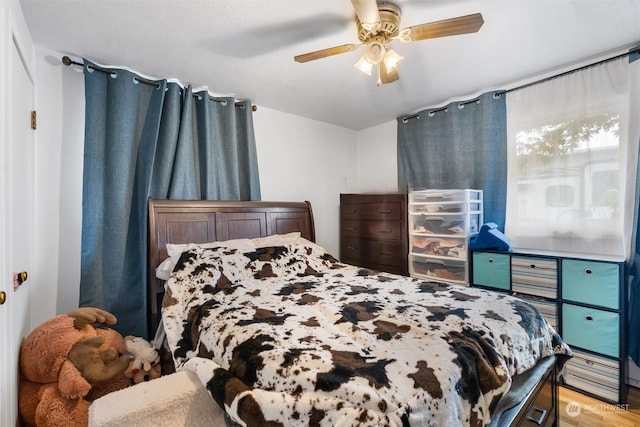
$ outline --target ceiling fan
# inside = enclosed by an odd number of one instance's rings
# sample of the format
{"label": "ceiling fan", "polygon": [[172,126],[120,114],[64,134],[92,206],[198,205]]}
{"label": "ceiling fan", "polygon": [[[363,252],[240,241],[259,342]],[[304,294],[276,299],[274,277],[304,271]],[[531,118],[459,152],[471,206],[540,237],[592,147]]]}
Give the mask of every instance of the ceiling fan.
{"label": "ceiling fan", "polygon": [[293,58],[297,62],[302,63],[352,51],[364,45],[364,54],[354,66],[367,74],[371,75],[372,70],[376,68],[378,75],[378,84],[385,84],[394,82],[399,78],[397,65],[403,58],[386,45],[395,40],[406,42],[477,32],[484,23],[482,15],[478,13],[412,26],[400,30],[401,10],[397,5],[388,2],[372,0],[351,0],[356,13],[356,21],[358,32],[359,44],[346,44],[298,55]]}

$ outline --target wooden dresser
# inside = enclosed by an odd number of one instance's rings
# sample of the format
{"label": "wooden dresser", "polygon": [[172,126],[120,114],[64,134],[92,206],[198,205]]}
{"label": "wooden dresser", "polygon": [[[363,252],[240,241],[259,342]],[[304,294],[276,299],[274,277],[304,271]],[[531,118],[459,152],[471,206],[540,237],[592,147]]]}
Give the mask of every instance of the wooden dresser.
{"label": "wooden dresser", "polygon": [[342,262],[396,274],[408,275],[407,261],[408,255],[407,224],[407,195],[403,193],[364,193],[360,194],[340,194],[340,257]]}

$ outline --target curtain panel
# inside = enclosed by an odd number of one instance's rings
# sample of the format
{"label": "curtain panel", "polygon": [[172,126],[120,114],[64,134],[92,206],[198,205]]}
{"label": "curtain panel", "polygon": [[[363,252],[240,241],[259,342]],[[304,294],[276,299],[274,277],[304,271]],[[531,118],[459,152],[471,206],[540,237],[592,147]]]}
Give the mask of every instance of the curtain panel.
{"label": "curtain panel", "polygon": [[495,223],[504,231],[506,200],[506,117],[504,94],[500,92],[488,92],[471,101],[453,102],[442,108],[422,110],[414,116],[397,118],[397,129],[398,186],[400,191],[407,191],[425,189],[478,189],[484,191],[484,221]]}
{"label": "curtain panel", "polygon": [[632,75],[628,57],[622,57],[507,93],[508,141],[509,152],[508,165],[507,223],[505,228],[515,248],[593,254],[624,260],[628,258],[633,224],[633,206],[638,148],[637,134],[639,125],[637,117],[630,117],[632,105],[638,102],[637,94],[632,93]]}
{"label": "curtain panel", "polygon": [[146,282],[147,280],[148,198],[228,200],[260,200],[260,191],[255,140],[250,102],[236,102],[232,97],[212,98],[206,90],[193,94],[192,88],[164,80],[150,81],[128,70],[104,68],[85,60],[85,136],[83,182],[80,306],[96,306],[111,312],[119,318],[114,328],[124,335],[148,336]]}
{"label": "curtain panel", "polygon": [[[630,297],[629,302],[629,324],[627,328],[628,344],[628,352],[633,361],[640,367],[640,336],[638,332],[640,328],[640,241],[638,234],[640,219],[640,168],[636,167],[640,164],[640,151],[636,158],[626,160],[629,162],[636,161],[635,180],[635,193],[633,207],[633,223],[631,243],[631,252],[627,262],[626,276],[628,280]],[[640,46],[635,46],[629,56],[630,86],[631,100],[629,111],[630,123],[635,123],[635,126],[629,129],[629,139],[631,144],[640,147]]]}

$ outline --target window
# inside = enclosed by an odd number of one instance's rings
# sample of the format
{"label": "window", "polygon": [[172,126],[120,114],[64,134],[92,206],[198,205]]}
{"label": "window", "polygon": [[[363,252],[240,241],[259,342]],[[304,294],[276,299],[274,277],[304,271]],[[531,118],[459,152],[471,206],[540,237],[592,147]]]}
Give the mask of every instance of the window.
{"label": "window", "polygon": [[625,200],[634,200],[625,196],[632,193],[636,182],[627,178],[627,170],[635,177],[635,163],[631,164],[628,159],[637,159],[637,144],[628,144],[629,68],[628,60],[624,58],[592,67],[509,93],[507,97],[508,167],[507,214],[505,232],[511,239],[514,247],[523,250],[543,250],[601,254],[623,257],[628,253],[630,236],[630,215],[625,215]]}

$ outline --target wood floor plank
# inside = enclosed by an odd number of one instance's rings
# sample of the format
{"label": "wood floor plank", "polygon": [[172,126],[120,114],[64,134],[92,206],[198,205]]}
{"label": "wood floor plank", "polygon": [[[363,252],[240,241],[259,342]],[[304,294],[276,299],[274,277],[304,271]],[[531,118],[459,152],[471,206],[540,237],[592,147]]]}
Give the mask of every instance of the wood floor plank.
{"label": "wood floor plank", "polygon": [[559,401],[560,399],[559,416],[559,427],[635,427],[640,426],[640,413],[634,409],[626,410],[626,406],[618,405],[614,405],[600,401],[566,388],[560,386]]}

